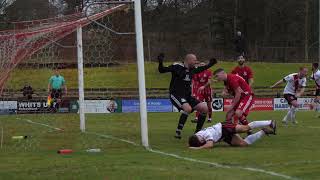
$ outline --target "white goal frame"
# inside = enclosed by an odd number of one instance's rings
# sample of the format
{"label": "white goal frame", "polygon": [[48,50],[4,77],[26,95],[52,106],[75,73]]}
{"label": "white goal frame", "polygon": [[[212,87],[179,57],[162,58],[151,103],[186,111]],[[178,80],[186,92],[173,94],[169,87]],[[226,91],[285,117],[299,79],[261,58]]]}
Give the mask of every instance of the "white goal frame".
{"label": "white goal frame", "polygon": [[[141,141],[143,146],[147,148],[149,147],[148,134],[147,112],[147,108],[145,78],[144,58],[143,37],[142,23],[141,6],[141,0],[135,0],[131,2],[134,4],[135,24],[136,46],[137,59],[138,73],[139,91],[140,109],[140,114],[141,136]],[[83,133],[86,130],[85,125],[86,124],[84,108],[84,81],[83,60],[83,56],[82,33],[82,28],[80,25],[77,29],[77,55],[78,71],[79,105],[80,125],[80,129]],[[121,4],[121,1],[118,3]],[[122,2],[125,3],[125,1]]]}

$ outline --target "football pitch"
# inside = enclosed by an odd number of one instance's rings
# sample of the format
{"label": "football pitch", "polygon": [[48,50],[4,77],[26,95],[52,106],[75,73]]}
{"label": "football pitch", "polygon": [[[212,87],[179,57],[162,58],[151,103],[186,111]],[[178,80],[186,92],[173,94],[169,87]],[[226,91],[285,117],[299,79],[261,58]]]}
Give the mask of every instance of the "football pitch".
{"label": "football pitch", "polygon": [[[320,123],[320,118],[317,118],[315,112],[297,112],[298,124],[285,126],[280,123],[285,111],[274,111],[270,112],[254,112],[249,115],[249,120],[258,120],[275,119],[278,123],[278,135],[265,137],[251,146],[246,148],[230,147],[223,143],[218,144],[215,148],[208,150],[191,150],[187,148],[187,140],[196,126],[189,121],[194,117],[189,117],[182,135],[182,140],[173,138],[179,113],[148,113],[149,139],[152,148],[148,150],[140,146],[140,125],[138,113],[106,114],[92,114],[86,115],[87,119],[86,124],[87,132],[81,133],[79,129],[79,119],[77,114],[62,114],[16,115],[0,116],[0,125],[3,129],[3,142],[1,150],[0,179],[112,179],[191,179],[240,180],[257,179],[261,180],[292,179],[320,179],[320,141],[319,137]],[[225,112],[214,113],[214,123],[224,120]],[[73,154],[61,155],[56,152],[60,149],[73,149]],[[101,153],[89,153],[84,150],[92,148],[101,148]],[[14,140],[11,136],[28,135],[28,139]],[[206,127],[212,124],[206,123]]]}

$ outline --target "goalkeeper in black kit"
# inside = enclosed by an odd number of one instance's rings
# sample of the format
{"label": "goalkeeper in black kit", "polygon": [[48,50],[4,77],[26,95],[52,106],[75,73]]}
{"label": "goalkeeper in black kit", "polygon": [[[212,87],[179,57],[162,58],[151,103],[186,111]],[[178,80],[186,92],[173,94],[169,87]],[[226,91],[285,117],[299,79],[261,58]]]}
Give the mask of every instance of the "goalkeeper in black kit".
{"label": "goalkeeper in black kit", "polygon": [[175,138],[181,139],[181,132],[187,119],[189,114],[196,110],[200,113],[197,123],[195,133],[201,130],[205,121],[206,115],[208,111],[207,105],[199,101],[192,96],[191,90],[192,76],[205,70],[211,67],[218,62],[216,59],[212,58],[209,63],[204,66],[195,67],[199,63],[195,54],[187,54],[183,62],[179,63],[175,63],[167,67],[163,66],[164,55],[162,52],[158,57],[159,64],[158,69],[160,73],[164,73],[171,72],[172,76],[169,89],[170,95],[170,99],[173,105],[182,113],[179,119],[178,126],[177,126]]}

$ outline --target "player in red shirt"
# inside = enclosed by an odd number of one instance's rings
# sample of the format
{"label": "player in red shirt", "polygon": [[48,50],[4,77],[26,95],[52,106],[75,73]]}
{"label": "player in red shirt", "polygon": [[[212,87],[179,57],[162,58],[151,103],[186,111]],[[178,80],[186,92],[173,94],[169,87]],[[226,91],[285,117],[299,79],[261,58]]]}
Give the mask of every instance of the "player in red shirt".
{"label": "player in red shirt", "polygon": [[245,60],[244,56],[240,56],[237,58],[238,62],[239,66],[238,66],[233,69],[231,73],[233,74],[237,74],[243,78],[249,85],[251,88],[254,81],[253,77],[253,73],[252,69],[248,66],[245,65]]}
{"label": "player in red shirt", "polygon": [[227,123],[234,123],[236,122],[232,122],[232,118],[235,114],[236,115],[240,121],[241,124],[245,125],[249,124],[246,118],[254,101],[254,94],[251,89],[250,87],[242,77],[238,75],[232,74],[227,74],[224,70],[220,68],[215,71],[214,74],[218,81],[223,81],[225,85],[225,89],[223,93],[232,95],[234,98],[231,106],[227,113],[226,119]]}
{"label": "player in red shirt", "polygon": [[[212,112],[212,90],[210,86],[210,82],[212,77],[212,73],[211,70],[208,69],[200,73],[193,75],[192,80],[192,94],[195,98],[201,102],[205,102],[207,103],[208,111],[208,122],[211,122]],[[199,112],[197,110],[195,120],[191,122],[197,122],[198,116],[199,116]],[[200,66],[202,65],[206,65],[203,63],[201,63]]]}

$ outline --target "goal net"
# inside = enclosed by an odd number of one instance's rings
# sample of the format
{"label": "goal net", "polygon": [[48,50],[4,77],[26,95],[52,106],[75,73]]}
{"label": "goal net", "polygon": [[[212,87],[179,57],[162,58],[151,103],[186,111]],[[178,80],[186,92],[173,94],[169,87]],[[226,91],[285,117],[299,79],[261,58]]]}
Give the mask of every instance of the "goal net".
{"label": "goal net", "polygon": [[[120,114],[123,99],[133,98],[141,101],[142,107],[147,105],[143,102],[145,92],[140,90],[139,96],[138,73],[141,78],[140,85],[144,88],[144,77],[143,62],[137,66],[137,57],[143,57],[143,53],[136,54],[136,48],[140,46],[140,51],[144,51],[141,45],[137,45],[136,35],[142,39],[136,32],[137,13],[133,10],[132,6],[140,6],[128,1],[121,3],[117,2],[107,3],[102,1],[98,3],[86,3],[82,11],[74,14],[61,16],[54,18],[11,23],[12,29],[0,32],[0,108],[2,114],[15,114],[0,122],[4,132],[4,139],[9,139],[15,135],[31,136],[29,140],[13,147],[18,149],[31,147],[40,148],[72,148],[76,149],[103,148],[108,145],[99,138],[93,141],[91,136],[110,137],[114,136],[123,139],[131,139],[140,145],[140,119],[144,117],[144,123],[146,124],[146,112],[141,116],[140,106],[135,107],[138,112],[129,116]],[[27,127],[22,131],[9,131],[17,124]],[[146,135],[146,125],[144,126],[144,135],[142,142],[144,146],[148,146],[148,141]],[[54,138],[65,139],[62,144]],[[79,118],[81,130],[86,133],[79,133]],[[142,68],[139,74],[137,67]],[[47,141],[49,137],[54,141]],[[78,140],[78,143],[70,143]]]}

